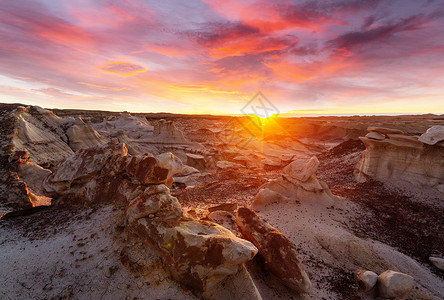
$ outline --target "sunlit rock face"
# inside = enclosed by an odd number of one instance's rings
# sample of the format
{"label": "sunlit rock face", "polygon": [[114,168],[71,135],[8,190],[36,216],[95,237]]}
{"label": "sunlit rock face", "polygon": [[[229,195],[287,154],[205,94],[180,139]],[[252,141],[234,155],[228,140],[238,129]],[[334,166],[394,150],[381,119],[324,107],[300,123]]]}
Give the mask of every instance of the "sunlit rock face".
{"label": "sunlit rock face", "polygon": [[11,138],[16,150],[27,150],[30,154],[31,160],[36,164],[49,163],[54,164],[73,154],[73,150],[69,147],[67,137],[64,129],[74,122],[72,118],[60,118],[51,112],[39,107],[23,107],[19,106],[12,114],[15,122],[15,130]]}
{"label": "sunlit rock face", "polygon": [[[182,172],[183,166],[181,161],[169,152],[156,156],[149,155],[137,156],[129,156],[125,144],[109,144],[81,150],[59,164],[56,170],[44,181],[44,188],[52,196],[54,205],[81,205],[90,206],[99,203],[112,203],[122,210],[123,219],[121,223],[124,228],[125,245],[138,253],[138,257],[147,257],[142,247],[135,247],[141,243],[158,254],[164,264],[166,271],[182,285],[193,291],[196,295],[211,298],[219,283],[229,276],[236,274],[241,270],[243,263],[253,258],[258,251],[253,244],[237,237],[227,229],[212,222],[196,220],[184,214],[178,200],[171,195],[167,185],[171,184],[173,175]],[[140,267],[149,270],[152,261],[142,259],[137,263]]]}
{"label": "sunlit rock face", "polygon": [[[436,142],[440,133],[435,130],[424,135],[420,139],[416,136],[407,136],[397,133],[388,133],[384,130],[379,132],[385,139],[376,139],[369,137],[360,137],[360,140],[365,144],[366,148],[358,165],[356,174],[359,181],[363,181],[370,177],[379,180],[401,185],[413,185],[417,187],[429,187],[444,194],[444,145],[440,142]],[[427,144],[420,140],[430,141],[432,136],[434,136],[434,143]]]}
{"label": "sunlit rock face", "polygon": [[317,179],[315,174],[319,165],[318,159],[314,156],[309,159],[302,158],[292,161],[289,165],[284,168],[283,173],[280,177],[265,184],[261,187],[252,204],[253,207],[258,207],[275,202],[291,202],[300,201],[327,204],[325,205],[330,205],[334,203],[335,198],[331,193],[326,183]]}

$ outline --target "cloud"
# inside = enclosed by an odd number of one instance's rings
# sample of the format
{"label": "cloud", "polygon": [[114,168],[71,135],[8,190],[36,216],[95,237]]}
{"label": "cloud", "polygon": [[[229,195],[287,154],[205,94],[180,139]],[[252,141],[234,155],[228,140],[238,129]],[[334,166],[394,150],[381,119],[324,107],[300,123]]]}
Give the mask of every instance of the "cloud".
{"label": "cloud", "polygon": [[140,73],[146,72],[148,70],[143,67],[139,65],[133,63],[125,62],[107,62],[97,67],[103,72],[106,73],[114,74],[127,77],[130,76],[134,76]]}
{"label": "cloud", "polygon": [[[411,31],[420,29],[424,25],[429,21],[422,15],[416,15],[399,21],[394,23],[382,25],[374,28],[360,31],[354,31],[345,33],[334,39],[326,43],[333,47],[341,49],[352,49],[357,46],[365,44],[378,42],[391,37],[397,33],[405,31]],[[371,25],[369,24],[365,26],[367,28]],[[370,22],[367,19],[366,23]]]}

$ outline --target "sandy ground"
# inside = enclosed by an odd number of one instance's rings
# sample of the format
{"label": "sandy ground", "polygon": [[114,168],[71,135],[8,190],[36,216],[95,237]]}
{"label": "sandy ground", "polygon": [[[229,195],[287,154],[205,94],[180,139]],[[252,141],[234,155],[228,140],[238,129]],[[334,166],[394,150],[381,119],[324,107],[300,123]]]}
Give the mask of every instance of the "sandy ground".
{"label": "sandy ground", "polygon": [[[52,208],[31,216],[2,221],[0,225],[0,299],[197,299],[191,293],[186,292],[173,281],[169,280],[160,267],[153,267],[152,274],[148,277],[139,276],[123,266],[120,260],[120,253],[122,246],[119,241],[115,239],[116,233],[114,213],[109,206],[96,209],[68,211]],[[157,258],[152,254],[153,263]]]}

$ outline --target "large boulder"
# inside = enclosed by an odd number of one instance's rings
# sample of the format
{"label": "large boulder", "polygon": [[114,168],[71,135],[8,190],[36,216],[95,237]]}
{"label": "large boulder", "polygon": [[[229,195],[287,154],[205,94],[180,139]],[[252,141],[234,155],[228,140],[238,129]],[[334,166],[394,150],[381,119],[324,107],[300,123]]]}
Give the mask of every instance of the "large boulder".
{"label": "large boulder", "polygon": [[308,292],[311,288],[311,283],[303,265],[298,258],[298,253],[293,243],[288,238],[262,219],[253,211],[245,207],[240,207],[237,212],[236,220],[239,230],[244,238],[252,242],[257,248],[261,257],[264,259],[265,267],[268,271],[276,276],[284,284],[290,288],[298,292]]}
{"label": "large boulder", "polygon": [[378,276],[378,285],[379,295],[385,298],[401,300],[407,299],[414,285],[414,279],[409,275],[403,273],[397,272],[391,270],[387,270]]}

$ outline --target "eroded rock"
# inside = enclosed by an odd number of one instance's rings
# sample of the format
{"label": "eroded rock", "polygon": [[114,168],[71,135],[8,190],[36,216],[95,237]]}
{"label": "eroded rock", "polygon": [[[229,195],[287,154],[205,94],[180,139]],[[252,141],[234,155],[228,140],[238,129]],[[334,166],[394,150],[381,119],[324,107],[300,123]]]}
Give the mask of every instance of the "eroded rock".
{"label": "eroded rock", "polygon": [[257,248],[265,263],[265,268],[279,279],[283,284],[296,291],[304,293],[309,291],[311,287],[311,283],[303,265],[299,259],[297,251],[293,243],[285,236],[269,224],[264,221],[253,211],[245,207],[240,207],[237,212],[236,220],[239,230],[244,238],[252,242]]}
{"label": "eroded rock", "polygon": [[[128,155],[125,145],[111,143],[103,146],[81,150],[61,163],[52,175],[47,178],[43,187],[55,198],[54,205],[77,204],[92,205],[96,203],[112,203],[117,207],[124,208],[124,218],[122,222],[126,239],[126,247],[134,247],[133,252],[143,252],[143,247],[133,246],[141,243],[151,251],[155,251],[162,261],[167,272],[182,285],[190,289],[197,295],[209,298],[218,285],[229,276],[238,273],[243,263],[253,258],[257,251],[253,244],[237,237],[227,229],[212,222],[196,220],[183,213],[182,209],[176,198],[172,196],[167,185],[174,174],[181,172],[182,162],[169,152],[155,157],[150,155],[138,156]],[[142,259],[138,261],[139,267],[149,270],[151,262]],[[138,257],[145,257],[144,253],[139,253]]]}

